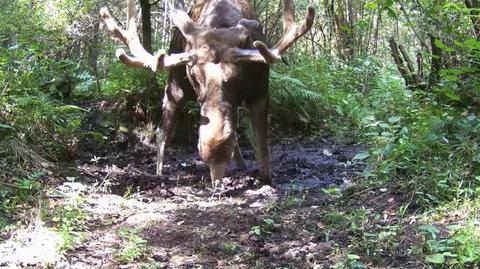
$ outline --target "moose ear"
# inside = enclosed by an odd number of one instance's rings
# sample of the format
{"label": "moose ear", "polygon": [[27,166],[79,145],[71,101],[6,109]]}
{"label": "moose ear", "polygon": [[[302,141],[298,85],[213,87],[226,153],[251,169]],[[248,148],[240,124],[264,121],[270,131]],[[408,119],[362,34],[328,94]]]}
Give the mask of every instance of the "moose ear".
{"label": "moose ear", "polygon": [[248,39],[250,37],[256,33],[260,31],[261,31],[260,24],[257,20],[242,19],[234,26],[229,28],[225,31],[227,36],[228,41],[229,40],[235,40],[239,41],[242,45],[239,47],[243,47],[243,46]]}
{"label": "moose ear", "polygon": [[256,30],[261,30],[260,25],[260,24],[257,20],[241,19],[238,23],[238,25],[241,25],[248,29],[251,32],[258,31]]}

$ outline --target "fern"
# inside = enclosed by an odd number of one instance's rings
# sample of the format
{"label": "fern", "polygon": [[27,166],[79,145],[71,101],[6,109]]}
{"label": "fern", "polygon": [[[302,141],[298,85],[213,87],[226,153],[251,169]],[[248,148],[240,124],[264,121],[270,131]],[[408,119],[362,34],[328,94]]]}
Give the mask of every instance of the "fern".
{"label": "fern", "polygon": [[273,90],[272,95],[277,95],[281,97],[285,100],[294,102],[298,100],[309,101],[317,101],[322,99],[322,95],[318,93],[308,89],[307,85],[306,85],[300,80],[294,77],[284,74],[280,74],[273,70],[271,72],[271,76],[274,92]]}

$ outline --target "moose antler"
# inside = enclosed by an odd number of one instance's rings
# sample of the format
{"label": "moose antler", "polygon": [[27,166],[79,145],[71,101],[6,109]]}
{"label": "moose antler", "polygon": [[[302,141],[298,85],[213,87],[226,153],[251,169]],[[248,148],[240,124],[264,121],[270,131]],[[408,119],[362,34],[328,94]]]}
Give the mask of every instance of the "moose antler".
{"label": "moose antler", "polygon": [[123,49],[117,49],[116,55],[124,64],[135,67],[142,67],[147,68],[155,72],[162,70],[163,68],[167,68],[175,66],[184,65],[193,60],[194,56],[189,53],[180,53],[167,55],[163,49],[153,55],[144,49],[140,42],[137,31],[137,18],[134,0],[127,0],[127,30],[122,29],[112,17],[110,13],[106,7],[101,8],[100,11],[101,17],[108,29],[114,36],[125,44],[129,49],[133,56],[129,56]]}
{"label": "moose antler", "polygon": [[267,64],[271,64],[281,60],[281,56],[284,52],[287,49],[302,36],[312,28],[315,15],[315,9],[311,6],[308,7],[306,17],[304,23],[299,27],[295,23],[294,0],[283,0],[283,34],[280,40],[273,48],[269,49],[265,43],[261,41],[255,41],[253,44],[256,49],[237,49],[236,54],[236,61],[262,62]]}

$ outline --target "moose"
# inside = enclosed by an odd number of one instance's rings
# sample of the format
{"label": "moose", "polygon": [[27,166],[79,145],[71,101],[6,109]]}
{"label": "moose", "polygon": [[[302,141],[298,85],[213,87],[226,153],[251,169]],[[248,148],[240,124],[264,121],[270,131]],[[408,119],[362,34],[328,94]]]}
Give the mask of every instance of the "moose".
{"label": "moose", "polygon": [[200,158],[209,166],[211,181],[222,180],[227,164],[233,157],[239,168],[246,169],[238,143],[236,131],[238,123],[238,106],[243,105],[247,108],[255,139],[255,156],[260,165],[260,179],[263,184],[271,184],[270,155],[267,139],[267,117],[269,101],[269,65],[282,60],[282,54],[311,28],[314,20],[314,9],[309,5],[305,20],[300,27],[295,23],[294,0],[283,0],[283,34],[277,44],[270,48],[265,44],[265,36],[248,0],[197,0],[188,14],[182,5],[172,9],[170,16],[175,29],[168,54],[163,49],[154,54],[147,52],[141,43],[137,31],[137,18],[134,0],[127,0],[127,25],[126,30],[120,27],[105,7],[100,10],[102,19],[110,32],[128,47],[132,55],[128,55],[123,49],[117,49],[116,54],[120,61],[129,66],[147,68],[154,72],[167,71],[168,77],[163,101],[161,122],[156,131],[157,147],[156,173],[162,175],[166,144],[173,131],[175,116],[181,107],[186,95],[194,91],[200,110],[200,121],[198,147]]}

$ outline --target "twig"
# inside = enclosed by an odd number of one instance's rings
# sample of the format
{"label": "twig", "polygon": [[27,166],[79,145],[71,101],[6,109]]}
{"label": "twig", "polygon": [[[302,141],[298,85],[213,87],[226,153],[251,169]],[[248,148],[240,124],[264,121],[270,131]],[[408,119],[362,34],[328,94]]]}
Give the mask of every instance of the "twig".
{"label": "twig", "polygon": [[4,182],[0,182],[0,185],[3,185],[18,189],[19,187],[16,185]]}

